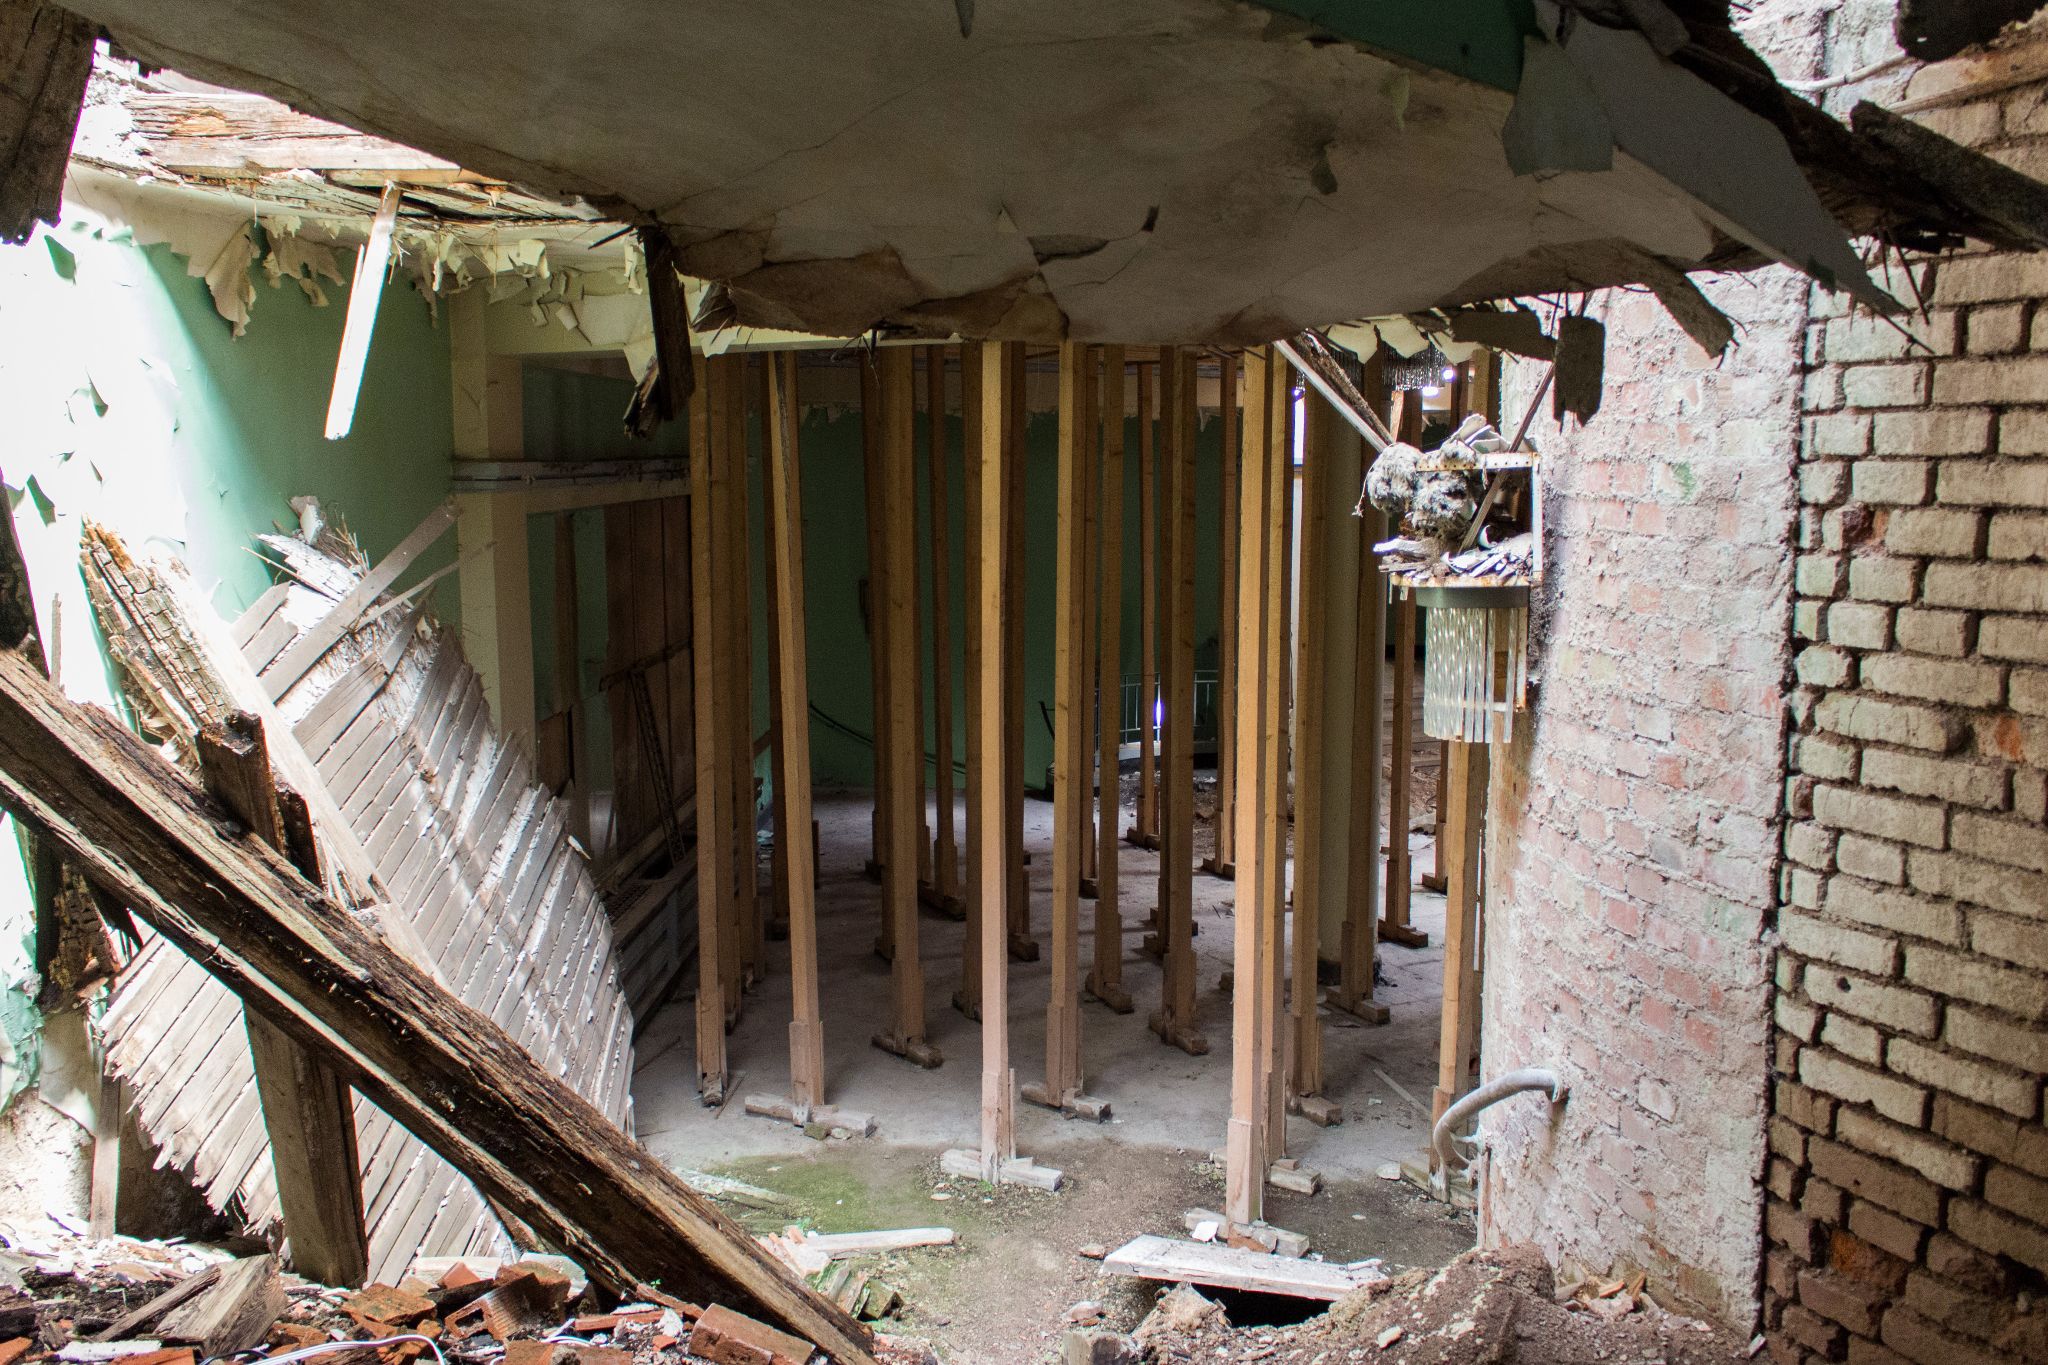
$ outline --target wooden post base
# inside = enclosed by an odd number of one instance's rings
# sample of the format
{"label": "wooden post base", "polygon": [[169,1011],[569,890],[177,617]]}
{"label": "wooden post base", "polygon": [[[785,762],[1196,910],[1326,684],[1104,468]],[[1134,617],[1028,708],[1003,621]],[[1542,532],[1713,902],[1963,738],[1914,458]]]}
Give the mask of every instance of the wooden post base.
{"label": "wooden post base", "polygon": [[1148,1027],[1164,1042],[1194,1056],[1206,1055],[1211,1047],[1203,1034],[1190,1027],[1168,1019],[1162,1012],[1155,1012],[1148,1021]]}
{"label": "wooden post base", "polygon": [[922,905],[953,921],[964,922],[967,916],[967,908],[962,898],[940,892],[931,882],[920,882],[918,890],[919,901]]}
{"label": "wooden post base", "polygon": [[1111,1117],[1112,1109],[1109,1101],[1085,1095],[1076,1090],[1071,1090],[1060,1096],[1054,1097],[1041,1082],[1033,1082],[1021,1086],[1019,1093],[1025,1101],[1045,1108],[1057,1110],[1067,1117],[1106,1122]]}
{"label": "wooden post base", "polygon": [[[1213,1239],[1228,1245],[1258,1249],[1279,1257],[1297,1259],[1305,1256],[1309,1243],[1306,1235],[1276,1227],[1261,1220],[1253,1223],[1234,1223],[1221,1212],[1199,1208],[1184,1211],[1183,1226],[1192,1234],[1205,1224],[1213,1225]],[[1218,1153],[1217,1164],[1222,1164]]]}
{"label": "wooden post base", "polygon": [[1448,884],[1446,875],[1431,873],[1422,875],[1418,880],[1420,886],[1426,890],[1441,894],[1446,892]]}
{"label": "wooden post base", "polygon": [[872,883],[880,884],[883,878],[883,864],[872,858],[868,858],[863,865],[863,876]]}
{"label": "wooden post base", "polygon": [[1202,860],[1199,866],[1200,870],[1225,881],[1235,881],[1235,861],[1220,862],[1212,856]]}
{"label": "wooden post base", "polygon": [[1000,1163],[993,1173],[989,1171],[980,1152],[973,1149],[952,1149],[942,1153],[941,1170],[947,1174],[983,1180],[993,1184],[1016,1184],[1051,1192],[1058,1192],[1063,1182],[1063,1173],[1055,1168],[1040,1166],[1029,1157],[1014,1157]]}
{"label": "wooden post base", "polygon": [[700,1072],[698,1084],[700,1103],[707,1108],[720,1108],[725,1105],[730,1078],[725,1072],[714,1074]]}
{"label": "wooden post base", "polygon": [[1429,939],[1427,932],[1417,929],[1410,925],[1392,923],[1384,918],[1378,921],[1377,935],[1381,942],[1389,942],[1412,948],[1428,947]]}
{"label": "wooden post base", "polygon": [[894,1032],[885,1031],[874,1034],[871,1038],[872,1045],[884,1051],[905,1059],[924,1069],[937,1069],[944,1061],[942,1053],[923,1038],[905,1038]]}
{"label": "wooden post base", "polygon": [[803,1106],[783,1095],[751,1095],[743,1101],[746,1114],[776,1119],[803,1129],[808,1136],[820,1139],[837,1136],[870,1137],[876,1131],[876,1124],[872,1115],[831,1105]]}
{"label": "wooden post base", "polygon": [[1390,1010],[1388,1006],[1369,997],[1361,997],[1355,1000],[1344,998],[1338,990],[1333,989],[1325,993],[1323,1002],[1326,1007],[1344,1013],[1368,1025],[1384,1025],[1390,1021]]}
{"label": "wooden post base", "polygon": [[1161,934],[1155,931],[1146,933],[1139,946],[1140,954],[1155,962],[1162,962],[1164,958],[1164,948]]}
{"label": "wooden post base", "polygon": [[968,1020],[977,1022],[981,1020],[980,1001],[970,998],[965,990],[955,991],[952,997],[952,1006]]}
{"label": "wooden post base", "polygon": [[1105,1005],[1117,1014],[1128,1014],[1134,1012],[1134,1003],[1130,994],[1119,985],[1099,986],[1092,972],[1086,980],[1084,987],[1086,996]]}
{"label": "wooden post base", "polygon": [[1321,1190],[1321,1178],[1318,1172],[1305,1168],[1295,1158],[1283,1158],[1273,1163],[1268,1170],[1267,1182],[1277,1188],[1312,1196]]}
{"label": "wooden post base", "polygon": [[[1341,1106],[1320,1095],[1290,1095],[1287,1100],[1288,1112],[1301,1116],[1320,1127],[1328,1128],[1341,1125],[1343,1118]],[[1285,1182],[1277,1179],[1270,1182],[1285,1188],[1293,1188]]]}
{"label": "wooden post base", "polygon": [[1022,962],[1035,962],[1041,957],[1041,947],[1036,939],[1026,934],[1011,932],[1008,937],[1008,953],[1012,960]]}
{"label": "wooden post base", "polygon": [[1079,880],[1079,896],[1084,899],[1094,900],[1099,898],[1099,885],[1096,878],[1083,876]]}
{"label": "wooden post base", "polygon": [[1153,851],[1160,849],[1160,841],[1157,834],[1144,832],[1134,826],[1125,831],[1124,838],[1125,842],[1133,846]]}

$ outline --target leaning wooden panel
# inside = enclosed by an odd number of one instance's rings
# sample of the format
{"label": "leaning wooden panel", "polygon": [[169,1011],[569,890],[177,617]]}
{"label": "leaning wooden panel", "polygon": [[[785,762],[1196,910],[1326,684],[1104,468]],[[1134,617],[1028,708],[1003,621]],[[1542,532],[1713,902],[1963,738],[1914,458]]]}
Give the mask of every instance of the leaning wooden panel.
{"label": "leaning wooden panel", "polygon": [[757,1312],[813,1340],[841,1362],[871,1360],[869,1334],[840,1311],[798,1284],[750,1238],[486,1018],[440,989],[267,849],[234,840],[197,790],[109,716],[68,703],[19,653],[0,653],[0,803],[78,858],[91,877],[258,1011],[326,1060],[490,1193],[604,1281],[627,1292],[653,1289]]}

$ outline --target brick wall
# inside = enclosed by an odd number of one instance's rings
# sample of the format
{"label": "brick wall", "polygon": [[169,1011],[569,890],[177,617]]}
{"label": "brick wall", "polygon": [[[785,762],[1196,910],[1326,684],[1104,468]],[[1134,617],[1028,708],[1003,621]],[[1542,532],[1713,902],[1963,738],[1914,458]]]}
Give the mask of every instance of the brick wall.
{"label": "brick wall", "polygon": [[[1606,398],[1592,424],[1566,435],[1539,421],[1546,468],[1550,563],[1539,603],[1541,687],[1512,748],[1496,754],[1488,850],[1484,1074],[1529,1064],[1558,1068],[1573,1090],[1555,1125],[1538,1099],[1518,1098],[1488,1114],[1483,1238],[1530,1241],[1597,1272],[1645,1270],[1657,1299],[1748,1324],[1757,1308],[1771,990],[1763,934],[1774,905],[1781,786],[1804,282],[1774,269],[1705,286],[1744,328],[1742,344],[1717,366],[1640,293],[1602,294],[1593,305],[1608,325]],[[1522,367],[1505,406],[1518,419],[1534,367]]]}
{"label": "brick wall", "polygon": [[[1809,324],[1793,637],[1796,654],[1774,1007],[1773,1089],[1767,1188],[1766,1321],[1777,1357],[1945,1365],[2048,1357],[2048,1316],[2031,1307],[2048,1273],[2048,1139],[2041,1099],[2048,1036],[2048,434],[2048,257],[1977,254],[1919,264],[1932,310],[1905,335],[1816,294]],[[2033,86],[1958,105],[1928,120],[2039,175],[2048,169],[2048,91]],[[1939,70],[1921,73],[1913,94],[1955,78]]]}

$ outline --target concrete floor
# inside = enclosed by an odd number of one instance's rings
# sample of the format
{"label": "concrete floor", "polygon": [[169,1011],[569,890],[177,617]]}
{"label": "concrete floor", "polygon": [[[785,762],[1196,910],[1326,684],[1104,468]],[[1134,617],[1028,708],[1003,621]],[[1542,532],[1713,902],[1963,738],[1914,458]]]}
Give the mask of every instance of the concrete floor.
{"label": "concrete floor", "polygon": [[[865,793],[821,795],[816,810],[821,832],[820,951],[829,1099],[878,1118],[877,1143],[928,1150],[975,1145],[978,1133],[980,1030],[949,1003],[960,981],[963,926],[925,911],[919,923],[926,980],[928,1037],[947,1058],[941,1069],[927,1072],[869,1045],[887,1015],[890,968],[873,954],[880,890],[861,875],[868,850],[870,799]],[[1097,1003],[1083,1005],[1083,1042],[1089,1093],[1112,1102],[1115,1114],[1100,1128],[1018,1101],[1018,1148],[1024,1156],[1057,1148],[1062,1168],[1086,1178],[1091,1131],[1124,1146],[1189,1157],[1221,1147],[1228,1106],[1231,1002],[1217,987],[1231,948],[1233,884],[1196,872],[1195,889],[1201,1025],[1212,1048],[1196,1058],[1161,1044],[1144,1024],[1159,995],[1160,969],[1138,951],[1156,892],[1158,855],[1125,845],[1119,849],[1125,931],[1125,982],[1138,1007],[1118,1017]],[[1443,898],[1417,890],[1412,921],[1430,934],[1431,947],[1416,950],[1383,943],[1381,1000],[1393,1011],[1390,1024],[1369,1028],[1342,1014],[1323,1011],[1329,1097],[1342,1104],[1345,1123],[1329,1130],[1290,1118],[1288,1152],[1335,1182],[1369,1178],[1383,1162],[1416,1159],[1428,1142],[1427,1106],[1434,1081],[1442,975]],[[745,1094],[780,1091],[787,1082],[789,1000],[787,944],[770,944],[770,977],[748,995],[743,1018],[728,1040],[735,1098],[720,1112],[701,1106],[695,1089],[690,985],[640,1036],[634,1092],[637,1133],[657,1155],[677,1166],[701,1170],[756,1157],[817,1155],[824,1146],[791,1127],[743,1113]],[[1012,1059],[1020,1083],[1042,1075],[1049,960],[1011,964]],[[1025,813],[1035,925],[1042,943],[1049,917],[1051,804],[1027,799]],[[1092,958],[1093,902],[1083,901],[1081,937],[1083,966]],[[1428,838],[1415,835],[1416,863],[1429,866]],[[1211,836],[1205,825],[1196,834],[1204,853]]]}

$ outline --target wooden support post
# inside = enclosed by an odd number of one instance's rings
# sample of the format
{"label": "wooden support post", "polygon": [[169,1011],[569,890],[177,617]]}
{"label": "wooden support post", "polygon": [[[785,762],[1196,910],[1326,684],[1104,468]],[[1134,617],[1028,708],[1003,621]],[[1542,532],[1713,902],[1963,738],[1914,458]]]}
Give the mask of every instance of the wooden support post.
{"label": "wooden support post", "polygon": [[1277,850],[1281,802],[1279,754],[1282,708],[1280,581],[1287,572],[1283,535],[1284,487],[1290,476],[1285,411],[1274,411],[1276,387],[1284,408],[1286,388],[1273,382],[1279,363],[1267,352],[1245,354],[1244,429],[1239,514],[1237,761],[1239,784],[1236,812],[1238,871],[1233,950],[1234,969],[1231,1107],[1226,1136],[1226,1214],[1236,1224],[1260,1220],[1271,1120],[1268,1092],[1275,1030],[1268,958],[1284,907],[1271,895],[1274,882],[1268,863]]}
{"label": "wooden support post", "polygon": [[[786,665],[782,652],[783,615],[786,611],[778,563],[779,509],[774,469],[782,419],[778,409],[785,391],[794,412],[795,381],[783,381],[781,355],[771,355],[763,370],[767,393],[763,404],[766,450],[763,465],[764,586],[767,611],[767,652],[769,696],[768,738],[771,776],[770,803],[774,835],[770,864],[770,938],[787,939],[791,920],[791,807],[784,777],[790,763],[781,700]],[[801,991],[802,981],[794,974],[798,963],[792,946],[793,996]],[[801,557],[801,519],[796,523],[796,554]],[[808,754],[808,716],[804,728],[806,759]],[[793,449],[795,441],[793,429],[786,438]],[[797,602],[800,608],[802,585],[797,583]],[[803,809],[810,809],[807,792]],[[812,881],[803,870],[796,874]]]}
{"label": "wooden support post", "polygon": [[1448,856],[1446,848],[1446,785],[1450,760],[1450,742],[1439,740],[1437,744],[1439,758],[1431,852],[1431,870],[1418,878],[1418,882],[1424,889],[1445,894],[1448,888]]}
{"label": "wooden support post", "polygon": [[1139,455],[1140,615],[1140,668],[1138,686],[1139,779],[1134,823],[1126,836],[1129,842],[1147,848],[1157,849],[1159,820],[1156,733],[1159,684],[1157,647],[1158,631],[1158,522],[1152,365],[1141,363],[1137,368]]}
{"label": "wooden support post", "polygon": [[981,898],[969,921],[983,925],[978,944],[983,1020],[979,1147],[945,1151],[941,1169],[995,1183],[1009,1181],[1057,1187],[1061,1174],[1016,1156],[1014,1121],[1015,1075],[1010,1065],[1008,1019],[1008,958],[1002,906],[1010,881],[1006,846],[1001,834],[1007,819],[1007,791],[1015,784],[1008,768],[1006,721],[1001,701],[1008,675],[1005,566],[1010,539],[1006,503],[1010,493],[1010,404],[1022,397],[1012,382],[1012,353],[1022,352],[1019,343],[966,343],[962,373],[978,390],[969,432],[979,437],[967,447],[974,516],[969,524],[972,594],[968,687],[978,733],[970,758],[970,800],[976,809],[968,833],[976,865],[970,872],[970,886]]}
{"label": "wooden support post", "polygon": [[1285,969],[1285,909],[1288,899],[1289,777],[1291,770],[1291,710],[1295,693],[1289,643],[1294,620],[1294,542],[1296,470],[1295,406],[1289,365],[1276,353],[1269,352],[1267,412],[1272,423],[1275,485],[1267,503],[1268,514],[1276,517],[1270,533],[1274,551],[1266,583],[1268,623],[1263,639],[1263,666],[1274,681],[1273,694],[1264,701],[1271,709],[1272,741],[1261,749],[1262,780],[1274,795],[1262,810],[1258,905],[1272,909],[1257,916],[1260,933],[1258,992],[1260,1086],[1266,1099],[1265,1150],[1259,1169],[1264,1174],[1285,1151],[1286,1079],[1284,1056],[1288,1035],[1282,1024]]}
{"label": "wooden support post", "polygon": [[1092,749],[1085,721],[1091,671],[1085,656],[1087,508],[1091,484],[1089,431],[1094,415],[1091,357],[1087,346],[1070,342],[1060,345],[1056,533],[1055,677],[1051,918],[1051,982],[1047,1013],[1045,1080],[1022,1088],[1024,1099],[1075,1116],[1107,1118],[1110,1106],[1082,1093],[1079,930],[1082,832],[1091,812],[1083,796]]}
{"label": "wooden support post", "polygon": [[1384,914],[1379,923],[1378,938],[1410,947],[1427,947],[1428,934],[1410,924],[1413,872],[1409,846],[1409,831],[1412,820],[1414,693],[1417,605],[1411,595],[1399,593],[1390,610],[1393,661],[1390,698],[1389,741],[1391,772],[1388,782],[1388,830]]}
{"label": "wooden support post", "polygon": [[[1303,1101],[1320,1096],[1324,1086],[1318,976],[1322,931],[1326,834],[1325,751],[1330,738],[1328,681],[1332,607],[1349,603],[1332,571],[1329,505],[1335,452],[1326,420],[1327,407],[1319,402],[1303,421],[1302,443],[1298,618],[1292,663],[1296,689],[1292,711],[1293,819],[1291,979],[1288,1000],[1287,1092],[1289,1109],[1306,1112]],[[1334,1108],[1325,1102],[1314,1113],[1327,1114]]]}
{"label": "wooden support post", "polygon": [[[291,1262],[301,1274],[318,1282],[347,1287],[367,1282],[368,1245],[352,1093],[348,1084],[321,1058],[262,1015],[245,1011],[245,1021]],[[208,724],[197,741],[204,786],[257,841],[282,854],[287,846],[262,724],[254,715],[237,711],[223,724]]]}
{"label": "wooden support post", "polygon": [[[869,879],[879,882],[888,844],[888,811],[884,788],[884,771],[888,748],[887,612],[882,591],[886,553],[884,543],[884,448],[882,402],[878,356],[870,351],[860,357],[863,475],[867,559],[866,606],[870,670],[874,805],[871,824],[871,851],[864,870]],[[893,957],[893,924],[884,908],[875,952],[886,961]]]}
{"label": "wooden support post", "polygon": [[1217,771],[1217,803],[1212,854],[1202,865],[1205,871],[1227,880],[1235,877],[1236,723],[1236,693],[1238,674],[1237,639],[1238,509],[1240,462],[1238,363],[1235,354],[1224,354],[1219,361],[1219,414],[1222,423],[1219,501],[1219,559],[1218,628],[1219,651],[1216,711],[1218,728]]}
{"label": "wooden support post", "polygon": [[724,945],[732,892],[727,745],[732,743],[720,663],[726,566],[718,552],[726,472],[713,439],[714,386],[724,382],[724,362],[694,358],[695,386],[689,406],[693,697],[694,701],[698,943],[698,989],[695,1014],[697,1071],[700,1097],[709,1108],[724,1103],[727,1082]]}
{"label": "wooden support post", "polygon": [[1338,981],[1327,997],[1328,1004],[1370,1024],[1384,1024],[1390,1016],[1387,1006],[1373,999],[1380,900],[1380,780],[1384,700],[1382,684],[1386,618],[1386,584],[1372,561],[1370,546],[1381,536],[1385,518],[1374,511],[1347,530],[1361,540],[1360,589],[1357,601],[1356,656],[1351,754],[1348,900],[1339,949]]}
{"label": "wooden support post", "polygon": [[1489,755],[1486,745],[1452,741],[1440,789],[1446,823],[1443,848],[1447,858],[1448,887],[1444,944],[1444,982],[1441,1009],[1438,1081],[1433,1095],[1432,1118],[1438,1118],[1472,1086],[1472,1055],[1476,1046],[1478,1013],[1471,993],[1476,985],[1477,933],[1480,897],[1481,850],[1484,826]]}
{"label": "wooden support post", "polygon": [[1006,666],[1004,704],[1007,790],[1004,834],[1009,881],[1006,913],[1009,954],[1018,961],[1037,961],[1041,951],[1032,931],[1028,877],[1023,844],[1023,780],[1026,722],[1025,681],[1025,620],[1027,612],[1027,468],[1025,437],[1027,411],[1025,351],[1021,346],[1003,348],[1005,377],[1011,396],[1003,418],[1008,486],[1004,507],[1006,522],[1006,557],[1005,590],[1010,594],[1005,621],[1004,661]]}
{"label": "wooden support post", "polygon": [[[911,676],[912,724],[914,737],[914,806],[917,834],[915,845],[918,894],[921,902],[933,889],[933,838],[928,810],[926,714],[922,653],[924,602],[918,567],[919,555],[914,548],[911,559],[912,587],[912,611],[909,638],[899,644],[893,663],[906,669]],[[916,497],[921,482],[928,488],[928,478],[919,480],[915,452],[915,415],[913,409],[911,450],[911,505],[910,530],[917,531]],[[916,352],[912,352],[912,385],[913,403],[916,389],[915,366]]]}
{"label": "wooden support post", "polygon": [[271,1019],[500,1204],[617,1294],[720,1303],[804,1336],[840,1365],[873,1365],[872,1339],[866,1329],[806,1287],[487,1017],[455,1000],[365,924],[318,892],[276,855],[231,839],[192,785],[106,712],[69,703],[20,653],[0,650],[0,806],[48,834],[100,887],[201,965],[251,1009]]}
{"label": "wooden support post", "polygon": [[120,1174],[123,1163],[121,1134],[129,1102],[127,1085],[103,1067],[100,1089],[94,1115],[93,1147],[91,1161],[88,1217],[90,1236],[103,1242],[116,1234]]}
{"label": "wooden support post", "polygon": [[1075,607],[1081,618],[1081,714],[1083,766],[1079,790],[1082,807],[1079,856],[1079,896],[1092,899],[1098,895],[1098,864],[1096,840],[1094,763],[1097,747],[1094,736],[1097,724],[1096,665],[1099,629],[1097,591],[1100,552],[1098,534],[1102,410],[1104,403],[1098,377],[1100,351],[1091,351],[1084,367],[1084,385],[1089,395],[1089,415],[1081,435],[1087,480],[1081,496],[1081,571]]}
{"label": "wooden support post", "polygon": [[983,745],[986,709],[1000,703],[1000,673],[985,662],[994,643],[986,635],[980,600],[993,566],[984,560],[982,490],[986,482],[982,476],[987,426],[1001,415],[983,413],[986,367],[1000,364],[997,354],[984,344],[969,342],[961,345],[963,482],[964,703],[966,728],[966,796],[963,893],[966,905],[961,984],[953,998],[954,1007],[969,1019],[980,1019],[983,937],[990,934],[1002,937],[999,918],[991,921],[992,908],[1002,905],[1001,883],[986,884],[989,840],[1001,848],[1000,826],[986,823],[997,799],[985,795],[998,756]]}
{"label": "wooden support post", "polygon": [[951,649],[949,498],[945,400],[945,347],[926,348],[927,403],[931,542],[931,601],[937,841],[933,857],[935,891],[949,913],[958,918],[962,913],[955,835],[956,830],[953,731],[953,681]]}
{"label": "wooden support post", "polygon": [[579,645],[578,592],[574,512],[565,511],[554,514],[553,535],[555,576],[553,602],[555,640],[554,657],[558,709],[567,713],[569,732],[569,773],[563,792],[569,799],[570,829],[587,848],[590,842],[589,801],[591,778],[588,711],[581,701],[581,671]]}
{"label": "wooden support post", "polygon": [[1164,758],[1159,784],[1159,904],[1164,967],[1161,1006],[1149,1022],[1163,1041],[1197,1056],[1208,1051],[1208,1042],[1195,1025],[1197,984],[1192,901],[1193,846],[1194,580],[1194,455],[1195,403],[1193,354],[1176,348],[1161,348],[1161,412],[1170,438],[1165,442],[1166,492],[1161,510],[1165,539]]}
{"label": "wooden support post", "polygon": [[915,471],[914,445],[915,389],[912,350],[894,346],[880,351],[883,560],[876,601],[885,620],[887,745],[883,789],[888,843],[883,852],[883,900],[893,939],[890,1025],[873,1036],[874,1045],[929,1069],[938,1066],[944,1058],[926,1039],[924,987],[918,935],[917,850],[921,828],[916,804],[923,743],[914,723],[917,683]]}
{"label": "wooden support post", "polygon": [[808,871],[815,851],[811,810],[811,774],[796,355],[788,351],[767,355],[766,458],[764,473],[768,576],[771,584],[771,703],[781,741],[774,745],[777,859],[787,897],[792,979],[792,1021],[790,1027],[790,1088],[787,1096],[749,1096],[747,1112],[783,1119],[804,1128],[840,1129],[866,1136],[874,1130],[873,1118],[825,1106],[824,1038],[819,997],[815,889]]}
{"label": "wooden support post", "polygon": [[754,830],[755,794],[753,776],[748,519],[748,461],[746,416],[745,355],[728,355],[717,361],[725,373],[717,391],[724,399],[721,449],[725,466],[719,547],[725,575],[720,588],[725,627],[720,646],[730,736],[726,747],[730,826],[725,835],[733,849],[734,894],[723,940],[728,1029],[737,1023],[759,954]]}
{"label": "wooden support post", "polygon": [[1102,436],[1100,471],[1100,621],[1096,691],[1098,702],[1098,856],[1093,965],[1086,987],[1089,994],[1118,1013],[1130,1013],[1135,1005],[1122,983],[1122,924],[1119,906],[1118,829],[1120,804],[1121,660],[1125,384],[1122,346],[1103,347]]}

